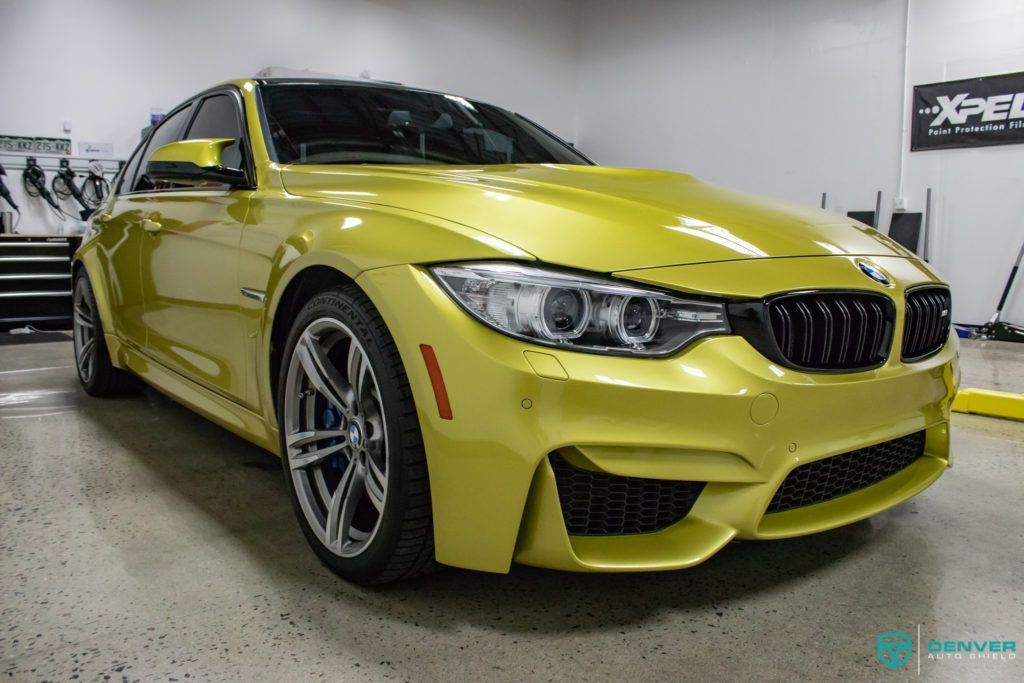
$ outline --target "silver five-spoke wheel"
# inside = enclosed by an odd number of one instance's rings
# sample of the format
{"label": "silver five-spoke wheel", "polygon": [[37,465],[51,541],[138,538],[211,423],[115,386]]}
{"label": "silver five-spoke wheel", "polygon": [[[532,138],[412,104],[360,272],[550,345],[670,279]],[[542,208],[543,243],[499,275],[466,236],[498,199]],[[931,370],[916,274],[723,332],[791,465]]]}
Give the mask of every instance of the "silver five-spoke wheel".
{"label": "silver five-spoke wheel", "polygon": [[87,274],[81,267],[75,276],[72,299],[73,307],[73,343],[76,367],[84,390],[91,396],[103,397],[139,393],[145,385],[136,377],[113,365],[108,350],[95,294]]}
{"label": "silver five-spoke wheel", "polygon": [[88,383],[94,373],[96,361],[95,346],[96,340],[93,305],[86,293],[84,286],[76,286],[73,297],[73,334],[75,357],[80,378],[83,383]]}
{"label": "silver five-spoke wheel", "polygon": [[310,527],[325,547],[338,556],[348,558],[357,556],[369,546],[380,527],[387,498],[388,466],[388,439],[383,406],[378,385],[364,348],[346,325],[335,319],[324,317],[310,322],[298,337],[289,360],[285,382],[282,419],[287,462],[299,504]]}

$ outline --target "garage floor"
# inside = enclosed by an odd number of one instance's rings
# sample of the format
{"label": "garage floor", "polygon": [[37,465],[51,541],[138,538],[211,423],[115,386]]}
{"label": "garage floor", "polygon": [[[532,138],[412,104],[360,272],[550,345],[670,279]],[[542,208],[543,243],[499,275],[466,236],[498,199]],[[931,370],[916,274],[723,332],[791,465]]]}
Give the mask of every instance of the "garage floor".
{"label": "garage floor", "polygon": [[[787,541],[733,544],[708,563],[691,570],[650,575],[573,575],[516,567],[509,577],[450,570],[426,579],[372,591],[348,585],[327,572],[305,545],[289,507],[278,460],[150,390],[142,397],[104,401],[87,398],[77,386],[69,342],[0,345],[0,674],[18,680],[541,680],[834,679],[862,680],[916,678],[916,658],[897,674],[884,668],[875,657],[875,635],[892,629],[942,640],[1024,640],[1024,423],[955,415],[955,468],[921,496],[874,519],[821,535]],[[1024,349],[1020,345],[965,343],[964,385],[1024,391]],[[1024,654],[1016,661],[930,661],[924,653],[920,670],[927,679],[1024,680]]]}

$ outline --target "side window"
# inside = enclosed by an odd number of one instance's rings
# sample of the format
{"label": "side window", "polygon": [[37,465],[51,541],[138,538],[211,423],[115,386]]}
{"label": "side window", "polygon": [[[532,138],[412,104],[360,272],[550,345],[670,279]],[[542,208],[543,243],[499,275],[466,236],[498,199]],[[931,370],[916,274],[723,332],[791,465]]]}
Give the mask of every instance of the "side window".
{"label": "side window", "polygon": [[132,188],[134,192],[148,191],[156,189],[166,189],[172,185],[166,183],[153,183],[146,174],[146,168],[150,158],[156,149],[162,146],[181,139],[181,133],[184,126],[187,122],[192,108],[191,104],[174,113],[163,121],[151,134],[144,154],[140,156],[140,161]]}
{"label": "side window", "polygon": [[239,169],[244,168],[241,143],[244,134],[241,128],[238,108],[235,98],[226,94],[218,94],[207,97],[203,100],[187,134],[186,139],[223,138],[235,139],[234,143],[224,148],[222,159],[222,166]]}
{"label": "side window", "polygon": [[134,180],[145,146],[146,141],[144,139],[136,148],[124,169],[118,181],[115,191],[118,194],[129,191],[133,184]]}

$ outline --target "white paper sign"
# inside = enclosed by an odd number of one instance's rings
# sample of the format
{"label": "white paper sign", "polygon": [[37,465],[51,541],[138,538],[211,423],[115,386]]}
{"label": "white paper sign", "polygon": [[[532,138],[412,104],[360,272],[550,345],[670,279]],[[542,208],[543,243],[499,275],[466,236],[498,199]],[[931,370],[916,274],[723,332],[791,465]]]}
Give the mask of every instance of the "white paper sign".
{"label": "white paper sign", "polygon": [[113,157],[114,153],[114,147],[113,143],[105,142],[88,142],[80,141],[78,144],[78,156],[89,157]]}

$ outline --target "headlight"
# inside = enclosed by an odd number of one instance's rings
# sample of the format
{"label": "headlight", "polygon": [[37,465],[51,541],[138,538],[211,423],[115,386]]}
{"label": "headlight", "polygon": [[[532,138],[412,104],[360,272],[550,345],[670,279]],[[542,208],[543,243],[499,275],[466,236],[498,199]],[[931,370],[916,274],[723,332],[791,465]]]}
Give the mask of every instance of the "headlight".
{"label": "headlight", "polygon": [[540,344],[598,353],[646,356],[665,356],[704,335],[729,333],[724,303],[683,298],[614,281],[509,263],[470,263],[431,267],[431,272],[458,304],[486,325],[511,336]]}

